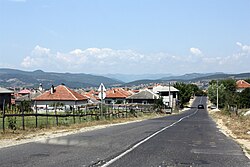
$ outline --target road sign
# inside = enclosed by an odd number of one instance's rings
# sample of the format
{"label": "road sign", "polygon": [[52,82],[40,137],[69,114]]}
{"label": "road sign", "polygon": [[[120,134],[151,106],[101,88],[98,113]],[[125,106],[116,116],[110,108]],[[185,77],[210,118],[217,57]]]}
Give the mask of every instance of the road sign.
{"label": "road sign", "polygon": [[106,91],[106,89],[103,83],[101,83],[98,89],[98,91],[102,92]]}
{"label": "road sign", "polygon": [[105,94],[106,89],[103,83],[101,83],[98,89],[99,93],[98,96],[102,101],[106,96],[106,92]]}
{"label": "road sign", "polygon": [[105,99],[106,97],[106,93],[105,92],[101,93],[103,92],[99,92],[98,97],[101,99]]}

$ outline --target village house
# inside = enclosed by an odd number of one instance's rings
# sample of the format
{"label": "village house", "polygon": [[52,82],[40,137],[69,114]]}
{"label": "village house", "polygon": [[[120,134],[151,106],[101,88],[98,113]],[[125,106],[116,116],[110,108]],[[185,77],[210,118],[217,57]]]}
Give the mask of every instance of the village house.
{"label": "village house", "polygon": [[88,99],[88,103],[91,104],[97,104],[101,103],[99,97],[95,95],[97,94],[92,94],[91,92],[82,92],[81,94]]}
{"label": "village house", "polygon": [[1,111],[3,108],[4,102],[5,104],[6,105],[11,105],[11,97],[14,92],[11,90],[9,90],[5,88],[0,87],[0,107]]}
{"label": "village house", "polygon": [[178,97],[178,92],[180,91],[172,86],[165,86],[157,85],[159,86],[154,86],[152,90],[155,94],[157,94],[161,97],[163,98],[163,103],[167,106],[172,107],[170,108],[175,108],[177,103]]}
{"label": "village house", "polygon": [[33,98],[34,99],[39,96],[43,93],[44,93],[44,90],[41,83],[40,82],[38,89],[24,89],[19,91],[19,92],[15,94],[15,104],[17,105],[21,105],[21,103],[25,101],[26,102],[28,102],[32,107],[34,104]]}
{"label": "village house", "polygon": [[133,93],[130,91],[125,90],[122,88],[114,88],[106,91],[106,95],[105,100],[104,98],[106,104],[125,104],[126,102],[126,98],[132,95]]}
{"label": "village house", "polygon": [[30,102],[31,107],[32,106],[35,104],[32,102],[35,102],[31,99],[34,99],[42,94],[42,93],[44,93],[39,90],[33,90],[32,92],[31,90],[29,94],[26,94],[21,96],[17,96],[15,100],[15,104],[18,105],[20,105],[22,102],[27,101],[25,102]]}
{"label": "village house", "polygon": [[24,89],[18,92],[19,97],[20,96],[30,95],[31,91],[27,89]]}
{"label": "village house", "polygon": [[250,88],[250,84],[244,80],[238,80],[236,83],[236,91],[238,92],[242,92],[244,89],[249,88]]}
{"label": "village house", "polygon": [[159,97],[159,95],[155,94],[155,93],[148,89],[146,89],[139,91],[139,92],[132,95],[126,98],[128,103],[146,104],[154,104],[156,99],[160,98]]}
{"label": "village house", "polygon": [[63,104],[63,107],[64,109],[69,108],[76,108],[82,105],[87,104],[88,100],[86,97],[72,90],[64,85],[60,85],[54,88],[53,84],[50,90],[45,92],[39,96],[34,99],[33,99],[35,103],[34,104],[40,109],[44,109],[49,106],[52,107],[56,104],[61,103],[59,104]]}

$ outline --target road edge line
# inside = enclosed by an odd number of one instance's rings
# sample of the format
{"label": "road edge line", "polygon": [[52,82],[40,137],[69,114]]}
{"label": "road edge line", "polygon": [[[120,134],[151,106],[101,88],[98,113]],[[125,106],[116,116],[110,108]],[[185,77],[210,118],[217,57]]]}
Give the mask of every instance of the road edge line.
{"label": "road edge line", "polygon": [[198,109],[196,109],[196,111],[191,114],[188,115],[181,118],[177,121],[168,126],[163,128],[149,136],[144,139],[138,143],[136,144],[132,147],[128,149],[119,155],[102,165],[101,167],[106,167],[110,165],[124,156],[135,149],[136,148],[150,139],[163,131],[171,127],[185,119],[190,117],[194,115],[198,112]]}

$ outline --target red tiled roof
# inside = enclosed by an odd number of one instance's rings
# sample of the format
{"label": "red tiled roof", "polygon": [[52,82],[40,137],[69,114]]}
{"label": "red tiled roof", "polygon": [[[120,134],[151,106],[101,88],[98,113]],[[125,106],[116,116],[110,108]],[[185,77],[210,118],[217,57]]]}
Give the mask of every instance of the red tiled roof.
{"label": "red tiled roof", "polygon": [[136,93],[140,92],[140,90],[131,90],[135,93]]}
{"label": "red tiled roof", "polygon": [[236,83],[236,87],[239,88],[250,88],[250,84],[247,82],[243,80],[238,80]]}
{"label": "red tiled roof", "polygon": [[82,93],[82,95],[89,99],[98,99],[98,97],[93,94],[92,94],[88,92],[84,92],[86,93]]}
{"label": "red tiled roof", "polygon": [[107,91],[106,92],[106,98],[125,98],[131,95],[133,94],[128,91],[123,90],[125,89],[119,88],[115,88]]}
{"label": "red tiled roof", "polygon": [[74,91],[63,85],[60,85],[56,87],[54,92],[55,93],[51,94],[51,91],[47,91],[41,95],[34,99],[35,100],[40,101],[44,100],[48,101],[49,100],[66,101],[74,101],[87,100],[87,98],[80,94]]}
{"label": "red tiled roof", "polygon": [[30,94],[32,92],[29,90],[26,89],[22,90],[19,92],[17,93],[20,94]]}
{"label": "red tiled roof", "polygon": [[88,93],[95,95],[99,95],[97,94],[99,93],[94,90],[90,90]]}

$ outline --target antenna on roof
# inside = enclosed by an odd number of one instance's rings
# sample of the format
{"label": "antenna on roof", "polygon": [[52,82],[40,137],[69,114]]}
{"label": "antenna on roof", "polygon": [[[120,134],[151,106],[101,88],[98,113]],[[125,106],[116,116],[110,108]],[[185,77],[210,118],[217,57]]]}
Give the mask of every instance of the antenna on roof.
{"label": "antenna on roof", "polygon": [[52,84],[51,89],[51,94],[55,93],[54,92],[54,86]]}

